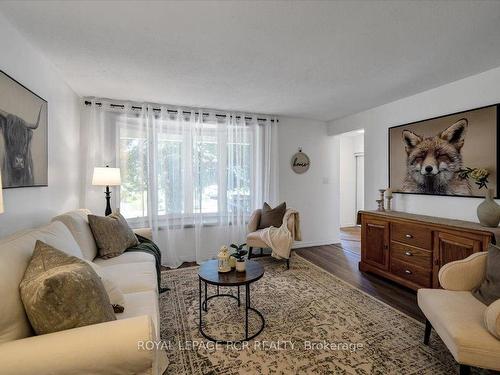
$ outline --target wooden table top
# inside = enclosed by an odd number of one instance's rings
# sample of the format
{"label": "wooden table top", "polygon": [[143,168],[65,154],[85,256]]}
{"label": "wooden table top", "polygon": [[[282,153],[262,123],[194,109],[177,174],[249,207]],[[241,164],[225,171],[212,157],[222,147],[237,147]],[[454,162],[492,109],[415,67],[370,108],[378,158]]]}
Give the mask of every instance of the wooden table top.
{"label": "wooden table top", "polygon": [[370,211],[362,210],[358,212],[357,224],[361,224],[360,215],[363,214],[374,214],[381,216],[420,221],[438,225],[444,225],[460,229],[467,229],[492,234],[495,241],[492,243],[496,244],[500,243],[500,227],[492,228],[483,226],[479,223],[461,220],[430,216],[410,213],[399,211]]}
{"label": "wooden table top", "polygon": [[218,260],[208,260],[201,265],[198,272],[200,279],[214,285],[225,286],[233,286],[249,284],[260,279],[264,273],[264,269],[262,265],[255,261],[250,260],[246,260],[246,272],[239,272],[235,270],[225,273],[218,272]]}

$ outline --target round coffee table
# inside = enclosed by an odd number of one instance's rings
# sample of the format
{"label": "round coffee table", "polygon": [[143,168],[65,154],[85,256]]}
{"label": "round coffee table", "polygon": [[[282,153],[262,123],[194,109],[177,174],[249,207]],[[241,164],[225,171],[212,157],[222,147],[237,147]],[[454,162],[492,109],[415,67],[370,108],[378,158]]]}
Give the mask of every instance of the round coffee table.
{"label": "round coffee table", "polygon": [[[264,273],[264,268],[257,262],[250,260],[246,261],[246,272],[238,272],[234,270],[226,273],[218,273],[218,260],[209,260],[201,265],[198,272],[199,280],[199,329],[201,334],[208,340],[221,343],[227,343],[228,341],[214,338],[206,334],[203,329],[202,312],[208,312],[208,300],[218,297],[229,297],[238,300],[238,306],[240,306],[240,286],[245,286],[245,337],[240,340],[229,340],[232,342],[239,342],[251,340],[260,334],[264,328],[265,324],[265,320],[262,314],[256,309],[251,307],[250,294],[250,284],[260,279]],[[261,328],[254,334],[249,337],[248,326],[248,317],[249,311],[254,311],[261,320]],[[237,285],[237,296],[230,294],[223,294],[219,293],[219,286],[229,287]],[[209,284],[217,286],[217,294],[208,297],[207,286]],[[202,300],[202,281],[204,284],[204,297]]]}

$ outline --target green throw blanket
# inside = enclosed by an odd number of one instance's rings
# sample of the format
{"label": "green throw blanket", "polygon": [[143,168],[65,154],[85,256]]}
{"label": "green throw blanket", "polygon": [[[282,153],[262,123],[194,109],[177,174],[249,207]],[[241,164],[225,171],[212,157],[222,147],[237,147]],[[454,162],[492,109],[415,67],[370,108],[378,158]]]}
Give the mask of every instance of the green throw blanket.
{"label": "green throw blanket", "polygon": [[157,281],[159,293],[162,293],[170,289],[167,288],[161,288],[161,252],[157,245],[152,241],[140,235],[136,235],[139,241],[138,245],[128,248],[125,252],[134,251],[138,251],[148,253],[155,257],[155,262],[157,277]]}

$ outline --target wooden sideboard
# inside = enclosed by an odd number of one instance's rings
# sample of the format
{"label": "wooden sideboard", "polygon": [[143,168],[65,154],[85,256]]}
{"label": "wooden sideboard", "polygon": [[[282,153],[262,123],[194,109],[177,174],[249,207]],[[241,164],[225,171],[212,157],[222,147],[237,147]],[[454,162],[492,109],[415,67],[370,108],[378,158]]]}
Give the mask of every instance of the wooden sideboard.
{"label": "wooden sideboard", "polygon": [[382,212],[372,211],[360,211],[358,215],[358,223],[362,225],[361,244],[361,260],[359,264],[360,271],[375,273],[412,289],[439,287],[438,274],[440,267],[449,262],[465,258],[474,253],[481,251],[486,251],[489,244],[495,237],[498,228],[491,229],[483,227],[476,223],[391,211]]}

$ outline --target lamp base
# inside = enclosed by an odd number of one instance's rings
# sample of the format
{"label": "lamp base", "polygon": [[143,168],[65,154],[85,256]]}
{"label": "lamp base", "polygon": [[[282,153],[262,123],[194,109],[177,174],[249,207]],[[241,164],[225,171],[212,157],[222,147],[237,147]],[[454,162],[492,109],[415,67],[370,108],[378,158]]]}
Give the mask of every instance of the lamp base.
{"label": "lamp base", "polygon": [[111,202],[111,192],[109,188],[109,186],[106,186],[105,196],[106,202],[105,216],[109,216],[112,212],[111,205],[110,200]]}

